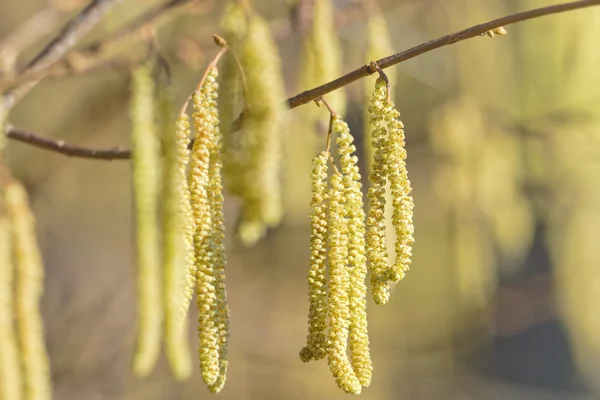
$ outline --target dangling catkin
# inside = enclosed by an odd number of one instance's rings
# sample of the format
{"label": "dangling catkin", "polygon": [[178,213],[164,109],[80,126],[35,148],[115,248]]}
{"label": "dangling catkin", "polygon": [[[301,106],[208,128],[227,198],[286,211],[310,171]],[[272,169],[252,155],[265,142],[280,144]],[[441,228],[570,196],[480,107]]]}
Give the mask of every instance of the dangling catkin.
{"label": "dangling catkin", "polygon": [[[411,189],[407,174],[405,140],[402,122],[398,119],[400,114],[394,107],[394,103],[387,99],[386,82],[380,77],[376,82],[372,103],[370,107],[370,121],[373,127],[373,145],[375,152],[373,171],[370,176],[372,185],[369,191],[369,198],[371,202],[371,207],[367,221],[369,233],[367,241],[368,249],[368,254],[372,254],[371,259],[373,295],[375,300],[378,304],[384,304],[389,298],[388,282],[397,282],[403,278],[410,265],[414,230],[413,221],[413,201],[410,195]],[[396,258],[392,266],[387,269],[387,260],[381,260],[382,251],[381,246],[385,244],[385,224],[381,219],[381,213],[384,209],[385,179],[386,174],[389,179],[394,208],[392,222],[396,232]]]}
{"label": "dangling catkin", "polygon": [[130,116],[133,124],[131,138],[135,215],[138,306],[137,347],[134,359],[134,372],[139,377],[145,377],[152,371],[160,353],[162,314],[160,284],[159,234],[157,217],[159,186],[160,144],[156,124],[155,86],[152,75],[152,64],[147,62],[135,68],[132,78],[132,94]]}
{"label": "dangling catkin", "polygon": [[2,188],[0,203],[0,399],[20,400],[22,395],[22,376],[17,337],[15,327],[15,318],[14,311],[15,307],[14,288],[15,275],[13,259],[11,252],[12,244],[10,222],[4,202],[4,188]]}
{"label": "dangling catkin", "polygon": [[237,56],[239,50],[247,31],[247,21],[244,9],[237,1],[231,1],[225,6],[220,24],[223,31],[223,35],[229,47],[229,51],[223,57],[220,68],[219,102],[220,130],[222,132],[224,157],[223,162],[223,172],[225,184],[229,193],[236,196],[242,196],[245,184],[244,179],[244,150],[241,146],[240,139],[242,131],[232,128],[232,124],[243,112],[245,102],[244,95],[244,87],[245,83]]}
{"label": "dangling catkin", "polygon": [[5,197],[6,207],[12,230],[12,243],[14,262],[16,269],[15,292],[15,301],[20,349],[24,386],[24,398],[40,400],[51,399],[51,383],[48,359],[45,347],[43,322],[39,309],[39,304],[43,290],[44,270],[36,238],[34,217],[29,207],[27,195],[25,190],[21,183],[11,180],[5,188]]}
{"label": "dangling catkin", "polygon": [[371,271],[371,281],[372,295],[376,304],[385,304],[390,299],[389,286],[385,275],[388,265],[388,255],[386,250],[385,193],[388,170],[387,160],[389,149],[389,139],[385,127],[378,123],[381,119],[381,113],[385,100],[385,83],[381,86],[379,79],[369,107],[369,119],[372,126],[372,146],[374,150],[372,168],[370,175],[371,186],[368,191],[370,205],[366,222],[367,235],[366,240],[366,249]]}
{"label": "dangling catkin", "polygon": [[336,114],[333,124],[333,130],[337,135],[337,142],[343,176],[344,192],[346,207],[349,239],[348,250],[349,276],[349,293],[350,343],[352,367],[362,386],[366,387],[370,385],[372,373],[372,364],[370,356],[366,307],[366,285],[367,265],[365,247],[365,219],[359,169],[357,164],[358,158],[353,154],[356,150],[348,125]]}
{"label": "dangling catkin", "polygon": [[311,227],[310,244],[310,254],[308,278],[309,294],[309,322],[307,344],[300,352],[301,361],[319,360],[325,357],[327,344],[327,287],[326,277],[327,243],[327,165],[330,155],[329,151],[323,151],[313,159],[312,182],[312,193],[310,223]]}
{"label": "dangling catkin", "polygon": [[186,315],[192,295],[195,273],[193,246],[193,230],[189,192],[185,171],[189,154],[187,148],[189,125],[186,113],[179,117],[175,129],[173,123],[172,98],[169,87],[158,87],[158,97],[159,125],[164,146],[162,196],[163,194],[163,214],[164,268],[163,287],[164,305],[164,340],[167,358],[173,375],[181,381],[190,377],[192,364],[188,346]]}
{"label": "dangling catkin", "polygon": [[347,355],[347,349],[350,321],[349,289],[350,281],[348,266],[348,223],[346,217],[346,206],[345,202],[343,178],[341,173],[337,172],[331,176],[331,186],[329,197],[328,243],[329,247],[329,287],[328,300],[329,328],[327,353],[329,366],[338,386],[347,393],[357,394],[361,393],[361,384],[353,370]]}
{"label": "dangling catkin", "polygon": [[196,132],[196,137],[192,149],[189,178],[190,182],[191,201],[195,224],[194,242],[197,276],[196,289],[199,317],[199,355],[202,378],[208,386],[213,385],[219,376],[219,333],[216,319],[217,303],[217,291],[215,279],[212,251],[212,234],[213,226],[209,192],[209,170],[211,149],[214,144],[219,121],[216,101],[218,85],[216,81],[218,73],[216,67],[211,67],[200,89],[193,96],[193,103],[194,109],[193,116]]}
{"label": "dangling catkin", "polygon": [[215,133],[215,140],[211,148],[211,154],[209,170],[209,180],[208,184],[209,202],[211,208],[212,228],[212,240],[214,277],[217,300],[216,307],[216,323],[218,331],[219,361],[219,375],[215,383],[209,386],[209,390],[213,393],[217,393],[224,387],[228,365],[229,313],[225,283],[225,271],[227,263],[225,249],[225,232],[223,206],[222,184],[221,180],[222,160],[221,135],[218,129]]}
{"label": "dangling catkin", "polygon": [[244,115],[244,130],[241,134],[240,143],[245,157],[244,168],[244,186],[242,194],[242,211],[237,229],[241,241],[246,245],[252,245],[265,235],[267,227],[276,226],[282,218],[283,210],[280,179],[282,142],[285,94],[282,77],[281,64],[276,45],[266,22],[257,15],[253,15],[248,22],[248,31],[241,50],[240,58],[246,77],[247,86],[246,99],[248,107]]}

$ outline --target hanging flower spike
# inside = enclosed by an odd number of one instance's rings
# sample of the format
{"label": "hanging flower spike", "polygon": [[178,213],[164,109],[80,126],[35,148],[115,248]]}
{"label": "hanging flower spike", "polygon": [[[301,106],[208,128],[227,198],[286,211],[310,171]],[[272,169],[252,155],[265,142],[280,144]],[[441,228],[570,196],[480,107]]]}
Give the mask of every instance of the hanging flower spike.
{"label": "hanging flower spike", "polygon": [[386,304],[390,297],[388,281],[386,275],[386,271],[388,267],[388,256],[386,248],[385,203],[385,191],[388,172],[388,160],[390,149],[390,143],[387,134],[387,128],[382,114],[386,98],[386,89],[384,81],[382,87],[378,80],[369,108],[369,120],[371,125],[373,154],[372,170],[369,177],[371,185],[368,191],[370,206],[366,222],[367,235],[366,240],[366,249],[371,271],[371,288],[374,301],[378,304]]}
{"label": "hanging flower spike", "polygon": [[162,315],[160,284],[158,217],[157,219],[159,184],[159,164],[160,150],[156,124],[155,84],[152,75],[152,63],[147,62],[137,67],[133,72],[131,108],[130,113],[133,126],[131,137],[133,151],[132,156],[134,198],[136,221],[136,243],[138,306],[137,348],[134,358],[134,372],[139,377],[145,377],[152,371],[160,354]]}
{"label": "hanging flower spike", "polygon": [[219,375],[219,336],[216,318],[217,306],[216,284],[212,262],[212,227],[211,208],[208,191],[209,177],[210,152],[215,140],[215,132],[218,125],[218,113],[216,107],[216,98],[218,85],[216,81],[217,73],[216,67],[211,67],[200,89],[193,96],[193,103],[194,109],[193,116],[196,132],[196,137],[192,150],[189,175],[192,211],[194,215],[195,226],[194,243],[196,262],[196,290],[199,315],[199,354],[202,377],[205,383],[209,386],[214,385]]}
{"label": "hanging flower spike", "polygon": [[327,285],[326,278],[327,238],[327,165],[330,155],[329,151],[323,151],[313,159],[311,212],[310,219],[311,230],[310,241],[310,255],[308,279],[309,295],[309,326],[306,346],[300,351],[300,358],[305,362],[312,360],[319,360],[325,357],[327,342]]}
{"label": "hanging flower spike", "polygon": [[372,373],[372,364],[370,356],[367,318],[366,309],[366,280],[367,270],[365,246],[365,215],[358,164],[358,158],[354,155],[356,148],[353,143],[353,139],[348,126],[339,115],[334,115],[333,130],[337,135],[338,152],[343,175],[344,192],[348,224],[349,243],[348,247],[349,277],[350,281],[349,285],[350,327],[350,343],[352,367],[362,386],[366,387],[370,385]]}
{"label": "hanging flower spike", "polygon": [[348,297],[350,280],[348,269],[348,224],[346,218],[346,207],[344,193],[343,177],[341,173],[337,172],[331,176],[331,187],[329,197],[329,210],[328,233],[329,255],[329,319],[330,323],[327,348],[328,364],[338,386],[347,393],[356,394],[361,393],[361,384],[353,370],[347,355],[347,345],[349,333],[350,318]]}
{"label": "hanging flower spike", "polygon": [[225,232],[223,206],[224,199],[222,193],[223,189],[221,180],[222,162],[222,138],[217,120],[215,127],[215,140],[211,148],[208,190],[212,221],[212,250],[216,297],[216,324],[218,332],[219,360],[219,375],[215,383],[209,386],[209,390],[213,393],[217,393],[224,387],[228,365],[229,313],[225,283],[225,271],[227,263],[225,248]]}

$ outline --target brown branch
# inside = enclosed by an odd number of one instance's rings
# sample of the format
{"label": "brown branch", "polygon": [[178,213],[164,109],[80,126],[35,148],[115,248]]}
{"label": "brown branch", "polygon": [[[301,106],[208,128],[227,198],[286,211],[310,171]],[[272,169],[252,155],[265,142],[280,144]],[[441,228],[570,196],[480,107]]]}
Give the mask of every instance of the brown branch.
{"label": "brown branch", "polygon": [[[600,0],[580,0],[573,2],[540,8],[503,17],[456,32],[424,43],[399,53],[377,60],[376,64],[381,70],[433,50],[464,40],[484,34],[489,30],[527,20],[549,15],[592,6],[600,4]],[[121,149],[96,150],[74,146],[44,138],[29,132],[22,131],[14,128],[9,128],[8,137],[40,147],[58,152],[66,155],[99,159],[125,159],[130,157],[130,151]],[[331,92],[357,80],[377,72],[372,63],[363,66],[335,80],[313,89],[301,93],[287,100],[287,104],[290,109],[315,100]],[[234,124],[239,124],[241,120],[239,118]]]}
{"label": "brown branch", "polygon": [[[484,34],[489,30],[531,19],[596,5],[600,5],[600,0],[580,0],[531,10],[499,18],[486,23],[480,24],[421,44],[401,52],[375,61],[380,68],[384,69],[433,50]],[[291,109],[310,102],[335,90],[343,87],[355,81],[370,75],[376,71],[367,64],[339,78],[313,89],[301,93],[287,100],[288,107]]]}
{"label": "brown branch", "polygon": [[29,144],[37,147],[73,157],[89,158],[107,160],[121,160],[131,158],[131,151],[126,149],[117,148],[105,149],[93,149],[66,143],[63,141],[57,141],[40,136],[34,133],[17,128],[12,127],[8,127],[7,132],[7,137],[17,141]]}
{"label": "brown branch", "polygon": [[[113,6],[122,0],[92,0],[81,12],[77,14],[49,44],[31,60],[25,69],[22,73],[35,73],[49,68],[61,58],[84,36],[98,23],[103,15]],[[6,108],[10,109],[21,98],[35,86],[37,82],[36,80],[20,86],[3,96],[3,100]]]}

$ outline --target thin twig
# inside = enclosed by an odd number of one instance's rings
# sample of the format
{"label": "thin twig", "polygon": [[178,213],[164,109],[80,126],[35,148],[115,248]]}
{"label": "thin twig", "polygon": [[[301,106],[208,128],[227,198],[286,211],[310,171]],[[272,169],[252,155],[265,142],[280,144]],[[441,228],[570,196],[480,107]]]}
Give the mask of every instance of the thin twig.
{"label": "thin twig", "polygon": [[[535,18],[592,6],[600,5],[600,0],[581,0],[573,2],[544,7],[506,16],[453,33],[421,44],[406,50],[376,61],[376,63],[380,68],[384,69],[433,50],[471,38],[479,36],[492,29]],[[301,93],[287,100],[288,107],[291,109],[310,102],[357,80],[370,75],[376,71],[367,64],[339,78],[313,89]]]}
{"label": "thin twig", "polygon": [[66,143],[63,141],[57,141],[40,136],[32,132],[12,127],[8,127],[7,132],[7,137],[25,143],[44,149],[66,155],[72,157],[76,157],[107,160],[122,160],[131,158],[131,151],[126,149],[119,148],[103,149],[93,149]]}
{"label": "thin twig", "polygon": [[[34,73],[47,69],[53,65],[61,58],[98,23],[103,15],[113,6],[122,0],[92,0],[81,12],[77,14],[49,44],[31,60],[25,69],[22,73]],[[24,85],[20,86],[3,96],[3,100],[7,109],[12,108],[16,102],[32,89],[39,82],[35,80]]]}
{"label": "thin twig", "polygon": [[[484,34],[492,29],[539,17],[597,5],[600,5],[600,0],[580,0],[578,1],[540,8],[507,16],[454,33],[429,41],[404,51],[381,59],[374,62],[377,66],[383,69],[444,46]],[[67,145],[63,142],[58,142],[10,127],[7,133],[9,137],[17,140],[72,156],[84,157],[100,159],[124,159],[130,157],[130,151],[121,149],[109,150],[96,150]],[[301,93],[287,100],[288,107],[291,109],[310,102],[346,85],[378,71],[372,64],[367,64],[333,81],[318,87]],[[240,124],[237,120],[233,124]]]}

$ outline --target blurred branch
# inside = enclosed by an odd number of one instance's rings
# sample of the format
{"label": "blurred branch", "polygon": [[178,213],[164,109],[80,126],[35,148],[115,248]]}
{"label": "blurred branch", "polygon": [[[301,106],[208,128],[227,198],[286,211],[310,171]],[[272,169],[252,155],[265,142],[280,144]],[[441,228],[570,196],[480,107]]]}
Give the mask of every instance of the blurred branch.
{"label": "blurred branch", "polygon": [[[103,15],[113,6],[122,0],[92,0],[81,12],[77,14],[49,44],[35,57],[29,63],[22,74],[30,73],[34,73],[48,69],[67,53],[70,49],[98,23]],[[4,101],[6,109],[11,109],[15,103],[35,86],[39,80],[34,80],[18,87],[4,95],[2,101]]]}
{"label": "blurred branch", "polygon": [[[376,66],[382,69],[386,68],[428,52],[457,42],[485,34],[490,30],[515,23],[540,17],[588,7],[600,4],[600,0],[580,0],[573,2],[540,8],[503,17],[456,32],[421,44],[406,50],[376,61]],[[55,141],[41,137],[33,133],[9,127],[8,132],[8,137],[40,147],[71,156],[101,159],[126,159],[130,157],[130,151],[122,149],[97,150],[68,145],[61,141]],[[377,72],[372,63],[363,66],[335,80],[313,89],[301,93],[286,100],[287,104],[290,109],[315,100],[331,92],[357,80]],[[241,126],[243,115],[232,123]]]}
{"label": "blurred branch", "polygon": [[135,63],[135,59],[126,60],[117,58],[109,58],[106,54],[110,48],[132,36],[137,35],[165,14],[182,6],[194,3],[207,2],[207,0],[172,0],[151,9],[137,18],[129,24],[109,35],[79,50],[70,53],[56,63],[47,68],[34,71],[26,71],[13,79],[0,82],[0,90],[9,87],[17,87],[32,81],[37,81],[52,77],[59,77],[76,73],[81,73],[107,65],[128,63],[127,64]]}
{"label": "blurred branch", "polygon": [[52,8],[46,8],[36,13],[19,26],[7,37],[0,43],[0,71],[9,76],[13,76],[16,72],[16,62],[18,57],[24,50],[44,37],[54,30],[59,21],[59,12]]}

